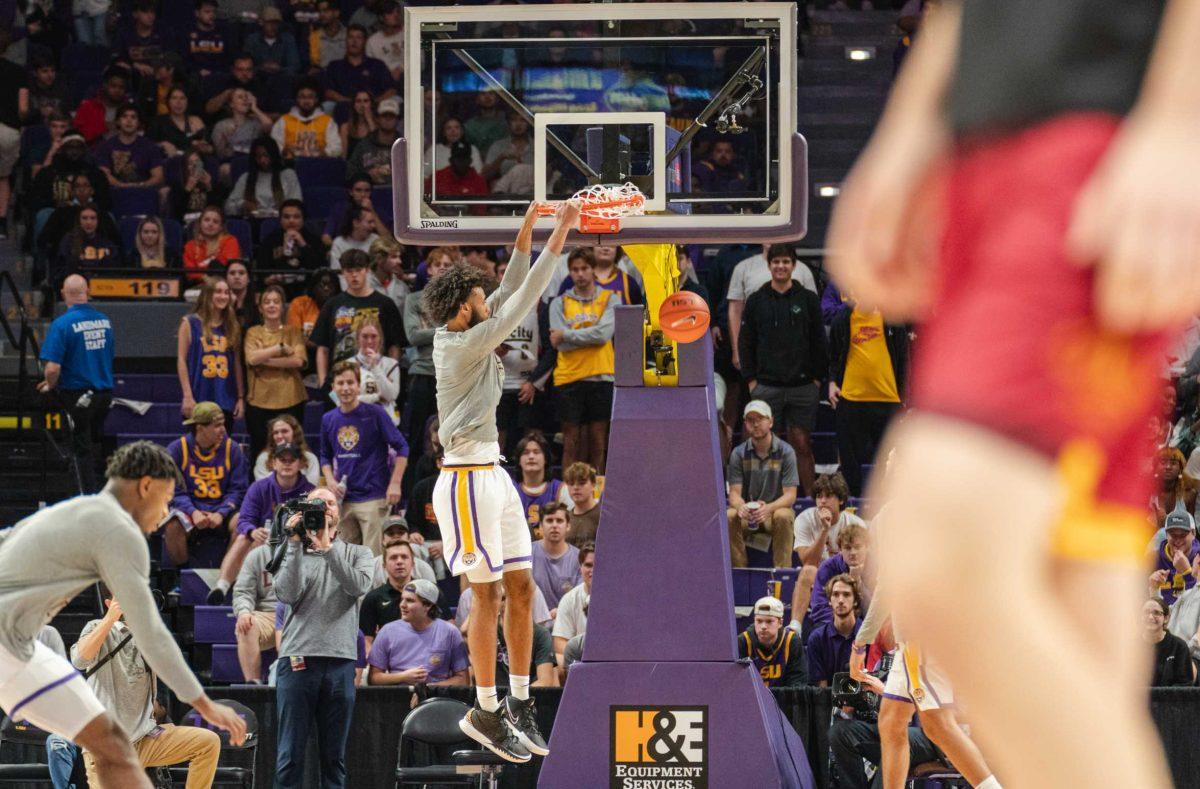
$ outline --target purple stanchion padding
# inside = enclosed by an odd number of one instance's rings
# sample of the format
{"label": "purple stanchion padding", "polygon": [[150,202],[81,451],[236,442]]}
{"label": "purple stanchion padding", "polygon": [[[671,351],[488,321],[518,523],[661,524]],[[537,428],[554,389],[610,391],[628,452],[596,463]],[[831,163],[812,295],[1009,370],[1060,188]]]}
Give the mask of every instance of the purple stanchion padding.
{"label": "purple stanchion padding", "polygon": [[[538,784],[546,789],[639,786],[750,787],[811,789],[814,784],[804,747],[751,665],[737,660],[722,465],[718,446],[708,337],[680,349],[682,381],[696,381],[694,365],[704,372],[705,384],[649,389],[626,378],[615,387],[607,469],[583,662],[572,666]],[[618,312],[615,338],[617,355],[640,354],[641,326]]]}

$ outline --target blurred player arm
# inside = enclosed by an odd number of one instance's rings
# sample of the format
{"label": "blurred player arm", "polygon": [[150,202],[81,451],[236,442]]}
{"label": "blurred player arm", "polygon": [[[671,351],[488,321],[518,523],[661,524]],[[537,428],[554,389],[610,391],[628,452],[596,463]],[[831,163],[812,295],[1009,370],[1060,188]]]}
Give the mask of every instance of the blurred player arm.
{"label": "blurred player arm", "polygon": [[1200,4],[1192,0],[1171,0],[1166,5],[1156,42],[1137,102],[1077,200],[1068,238],[1068,250],[1080,265],[1098,265],[1095,288],[1097,312],[1108,328],[1121,332],[1173,330],[1195,315],[1200,303],[1200,278],[1194,274],[1200,264],[1200,246],[1197,242],[1200,201],[1195,185],[1200,175],[1200,153],[1192,140],[1200,112],[1200,85],[1194,78],[1200,67]]}
{"label": "blurred player arm", "polygon": [[855,639],[854,644],[856,649],[860,648],[864,649],[873,643],[879,632],[890,615],[890,611],[885,597],[881,590],[881,586],[877,584],[873,597]]}
{"label": "blurred player arm", "polygon": [[911,254],[910,219],[922,186],[937,161],[949,151],[951,136],[945,105],[958,54],[962,10],[959,2],[942,2],[928,15],[921,33],[898,76],[883,115],[869,143],[844,182],[829,230],[830,269],[841,293],[857,299],[861,304],[879,308],[896,320],[919,313],[930,287],[921,275],[929,269],[927,255]]}

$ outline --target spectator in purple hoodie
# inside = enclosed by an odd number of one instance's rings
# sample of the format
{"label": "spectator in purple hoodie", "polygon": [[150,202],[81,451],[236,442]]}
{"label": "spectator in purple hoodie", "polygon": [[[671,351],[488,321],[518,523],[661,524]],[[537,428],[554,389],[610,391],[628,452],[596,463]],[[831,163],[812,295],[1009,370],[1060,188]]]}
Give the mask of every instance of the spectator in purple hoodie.
{"label": "spectator in purple hoodie", "polygon": [[869,604],[870,595],[869,588],[874,585],[867,582],[865,571],[870,550],[870,541],[866,528],[852,522],[840,531],[837,539],[839,552],[823,561],[819,567],[813,588],[809,616],[812,628],[833,621],[833,613],[827,593],[826,587],[834,577],[844,574],[849,574],[859,583],[858,589],[865,599],[865,603]]}
{"label": "spectator in purple hoodie", "polygon": [[245,559],[252,549],[267,542],[272,518],[277,505],[306,495],[316,487],[304,476],[308,461],[302,448],[291,442],[269,446],[267,463],[273,470],[271,474],[252,483],[244,497],[235,533],[221,566],[220,579],[209,593],[208,605],[223,605],[225,596],[235,581]]}
{"label": "spectator in purple hoodie", "polygon": [[[323,473],[342,501],[340,529],[344,541],[368,546],[378,556],[382,551],[382,525],[390,509],[401,499],[401,480],[407,465],[408,445],[384,408],[376,404],[360,402],[360,368],[355,362],[341,361],[334,365],[331,372],[333,390],[339,400],[339,407],[326,413],[322,419],[319,447]],[[395,461],[389,474],[389,448],[395,452]]]}

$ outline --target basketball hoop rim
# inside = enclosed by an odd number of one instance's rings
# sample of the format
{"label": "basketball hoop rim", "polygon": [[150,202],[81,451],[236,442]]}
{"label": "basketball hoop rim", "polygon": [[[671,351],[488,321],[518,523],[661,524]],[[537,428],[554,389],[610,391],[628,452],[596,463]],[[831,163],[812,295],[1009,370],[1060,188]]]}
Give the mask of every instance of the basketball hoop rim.
{"label": "basketball hoop rim", "polygon": [[[624,184],[603,184],[593,185],[579,190],[569,199],[581,201],[581,216],[586,216],[605,219],[618,219],[624,216],[639,216],[645,213],[646,197],[636,185],[628,182]],[[541,216],[553,215],[563,201],[550,201],[539,205],[538,211]]]}

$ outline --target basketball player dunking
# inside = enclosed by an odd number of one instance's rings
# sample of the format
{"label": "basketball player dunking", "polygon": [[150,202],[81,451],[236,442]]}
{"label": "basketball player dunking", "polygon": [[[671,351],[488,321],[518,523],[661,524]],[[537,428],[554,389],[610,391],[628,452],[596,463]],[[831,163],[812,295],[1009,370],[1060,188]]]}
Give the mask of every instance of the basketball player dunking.
{"label": "basketball player dunking", "polygon": [[842,290],[894,320],[925,318],[912,377],[913,414],[892,434],[897,467],[870,495],[887,503],[891,528],[881,536],[883,581],[909,636],[934,655],[970,706],[974,732],[1005,782],[1013,786],[1112,786],[1160,789],[1171,784],[1145,699],[1150,659],[1137,639],[1113,636],[1129,630],[1145,593],[1150,422],[1159,404],[1159,374],[1173,334],[1200,306],[1200,150],[1194,139],[1200,112],[1200,4],[1192,0],[944,0],[928,15],[873,138],[845,183],[830,229],[831,268]]}
{"label": "basketball player dunking", "polygon": [[77,743],[90,753],[105,787],[151,787],[127,736],[71,664],[36,640],[37,632],[70,600],[92,583],[103,581],[119,601],[139,647],[151,669],[208,722],[230,732],[234,745],[245,741],[246,724],[230,707],[212,702],[190,670],[158,612],[148,584],[150,561],[145,535],[155,532],[164,519],[180,473],[165,450],[148,442],[136,442],[119,448],[108,461],[106,486],[99,494],[77,497],[44,509],[0,534],[0,707],[15,720],[25,720]]}
{"label": "basketball player dunking", "polygon": [[[477,685],[477,702],[460,723],[462,731],[498,755],[516,763],[550,752],[536,725],[534,702],[529,696],[528,668],[532,659],[532,558],[530,530],[513,481],[499,465],[500,453],[495,415],[502,394],[503,368],[496,350],[532,309],[560,267],[564,240],[579,218],[579,205],[569,200],[558,207],[555,228],[537,262],[530,267],[532,231],[538,217],[537,204],[531,204],[516,239],[514,252],[498,289],[485,299],[485,275],[460,263],[430,282],[422,293],[422,308],[437,327],[433,348],[441,442],[445,450],[443,466],[434,488],[433,502],[438,522],[443,525],[443,553],[453,575],[466,575],[474,594],[467,639]],[[495,685],[496,641],[501,578],[507,598],[503,629],[510,661],[510,690],[501,713]]]}

